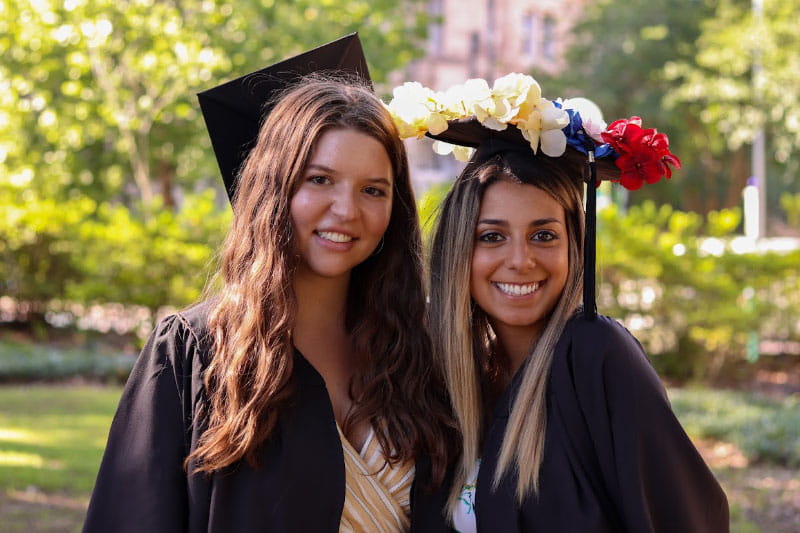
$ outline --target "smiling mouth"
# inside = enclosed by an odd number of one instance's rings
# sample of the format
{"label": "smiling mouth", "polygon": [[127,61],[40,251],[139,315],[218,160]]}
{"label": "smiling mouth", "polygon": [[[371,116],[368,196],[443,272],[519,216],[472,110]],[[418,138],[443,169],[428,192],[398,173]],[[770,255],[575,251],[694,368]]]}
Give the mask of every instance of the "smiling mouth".
{"label": "smiling mouth", "polygon": [[503,293],[510,296],[525,296],[533,293],[539,288],[542,282],[538,282],[523,284],[510,283],[494,282],[493,285],[495,286]]}
{"label": "smiling mouth", "polygon": [[317,231],[316,234],[322,238],[329,241],[339,243],[345,243],[353,241],[354,237],[342,233],[334,232],[321,231]]}

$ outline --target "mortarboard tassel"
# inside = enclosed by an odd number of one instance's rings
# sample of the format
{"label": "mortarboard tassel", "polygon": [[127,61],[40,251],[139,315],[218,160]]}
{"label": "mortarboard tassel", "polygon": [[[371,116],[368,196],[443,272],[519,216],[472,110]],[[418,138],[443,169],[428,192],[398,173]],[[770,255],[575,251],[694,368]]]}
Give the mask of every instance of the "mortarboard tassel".
{"label": "mortarboard tassel", "polygon": [[584,252],[584,276],[583,299],[584,317],[590,320],[595,320],[597,313],[595,295],[596,259],[596,191],[597,187],[596,172],[596,162],[593,150],[588,150],[588,157],[590,171],[587,184],[586,199]]}

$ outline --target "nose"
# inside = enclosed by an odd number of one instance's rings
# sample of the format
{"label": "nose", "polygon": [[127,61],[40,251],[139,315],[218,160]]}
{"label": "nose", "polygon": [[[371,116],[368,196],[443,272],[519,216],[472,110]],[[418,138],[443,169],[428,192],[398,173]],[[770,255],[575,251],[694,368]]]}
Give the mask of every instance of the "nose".
{"label": "nose", "polygon": [[333,215],[342,221],[351,220],[357,217],[358,207],[355,192],[349,188],[344,187],[335,193],[330,209]]}
{"label": "nose", "polygon": [[526,239],[515,239],[510,243],[509,252],[507,259],[507,264],[510,269],[521,272],[525,272],[535,267],[536,263],[535,258],[535,254],[533,248]]}

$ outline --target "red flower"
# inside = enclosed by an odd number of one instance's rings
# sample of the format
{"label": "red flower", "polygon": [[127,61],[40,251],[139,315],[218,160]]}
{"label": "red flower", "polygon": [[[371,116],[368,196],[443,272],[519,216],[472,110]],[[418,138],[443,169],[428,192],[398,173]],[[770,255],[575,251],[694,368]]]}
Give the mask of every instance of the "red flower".
{"label": "red flower", "polygon": [[604,141],[608,143],[620,155],[615,162],[616,166],[621,170],[620,183],[629,190],[639,189],[644,183],[655,183],[665,176],[669,179],[672,173],[671,165],[677,168],[681,168],[681,163],[678,157],[669,151],[668,136],[653,129],[642,129],[640,117],[614,121],[601,135]]}
{"label": "red flower", "polygon": [[601,134],[602,139],[607,143],[620,155],[627,153],[629,145],[637,142],[641,136],[654,130],[643,130],[641,127],[641,118],[635,116],[628,119],[621,119],[614,122]]}

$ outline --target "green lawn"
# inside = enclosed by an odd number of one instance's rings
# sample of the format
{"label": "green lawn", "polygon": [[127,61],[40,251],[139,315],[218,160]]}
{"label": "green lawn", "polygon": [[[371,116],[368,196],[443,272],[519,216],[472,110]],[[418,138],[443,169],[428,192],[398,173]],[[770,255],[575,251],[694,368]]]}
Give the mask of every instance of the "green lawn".
{"label": "green lawn", "polygon": [[[79,531],[121,389],[117,386],[59,385],[0,385],[0,525],[3,532],[16,533]],[[672,389],[669,394],[677,414],[691,436],[733,443],[749,460],[760,459],[762,464],[743,468],[719,467],[715,470],[731,500],[733,532],[746,533],[792,531],[791,525],[785,530],[781,525],[795,523],[792,515],[774,517],[776,512],[786,514],[786,510],[797,507],[792,496],[797,478],[798,438],[797,422],[798,400],[790,397],[782,401],[765,399],[744,393],[703,389]]]}
{"label": "green lawn", "polygon": [[6,492],[13,490],[22,491],[33,489],[48,493],[58,493],[75,497],[85,497],[91,491],[105,444],[110,423],[121,393],[121,387],[106,387],[54,385],[0,386],[0,489]]}

